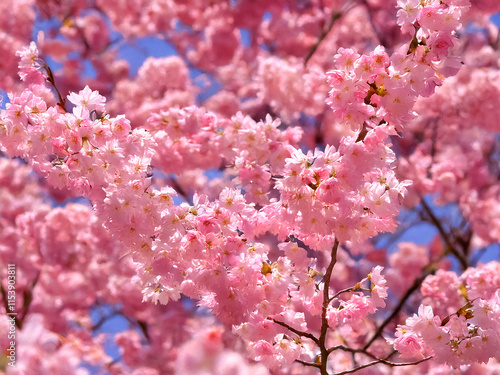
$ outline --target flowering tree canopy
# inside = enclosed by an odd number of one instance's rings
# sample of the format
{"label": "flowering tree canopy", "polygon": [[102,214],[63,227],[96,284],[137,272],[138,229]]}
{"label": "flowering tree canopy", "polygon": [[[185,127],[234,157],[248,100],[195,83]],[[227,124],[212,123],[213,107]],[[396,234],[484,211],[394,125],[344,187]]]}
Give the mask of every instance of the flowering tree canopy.
{"label": "flowering tree canopy", "polygon": [[[8,93],[0,113],[0,268],[1,281],[0,370],[12,375],[103,374],[163,375],[394,374],[493,374],[500,371],[500,269],[498,258],[500,219],[500,32],[490,17],[500,10],[498,0],[376,0],[3,0],[0,4],[0,89]],[[172,49],[173,54],[146,58],[136,72],[123,55],[125,47],[139,55],[146,39]],[[112,335],[103,333],[102,327],[118,316],[127,326]]]}

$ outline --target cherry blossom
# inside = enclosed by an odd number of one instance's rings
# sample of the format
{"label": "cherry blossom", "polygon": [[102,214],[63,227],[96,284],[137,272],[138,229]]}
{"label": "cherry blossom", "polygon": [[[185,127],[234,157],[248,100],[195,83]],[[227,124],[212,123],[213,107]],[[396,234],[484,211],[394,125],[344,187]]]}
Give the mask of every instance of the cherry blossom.
{"label": "cherry blossom", "polygon": [[[9,309],[7,264],[16,264],[16,367],[0,362],[0,370],[10,374],[32,373],[191,374],[343,374],[361,371],[377,373],[492,373],[498,366],[500,284],[498,259],[491,259],[500,237],[498,142],[498,27],[488,18],[500,8],[494,0],[470,4],[468,0],[318,1],[98,1],[25,1],[0,4],[2,54],[0,88],[9,93],[0,114],[0,243],[2,309]],[[122,56],[130,48],[138,55],[145,39],[162,46],[136,66]],[[9,315],[2,314],[0,336],[3,353],[8,346]],[[106,333],[107,325],[116,318],[127,326],[117,333]],[[161,55],[163,46],[175,51],[175,55]],[[425,228],[412,237],[406,230],[417,230]]]}

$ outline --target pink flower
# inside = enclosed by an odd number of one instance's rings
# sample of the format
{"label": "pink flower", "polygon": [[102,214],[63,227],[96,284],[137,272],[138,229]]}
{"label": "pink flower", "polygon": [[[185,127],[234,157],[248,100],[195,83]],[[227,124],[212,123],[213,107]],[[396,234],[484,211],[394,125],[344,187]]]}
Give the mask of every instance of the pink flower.
{"label": "pink flower", "polygon": [[111,130],[114,136],[118,138],[123,138],[127,136],[131,130],[131,128],[130,121],[123,116],[124,115],[120,115],[113,119],[113,120],[111,124]]}
{"label": "pink flower", "polygon": [[386,285],[387,281],[385,279],[381,274],[383,267],[377,265],[370,274],[369,278],[372,284],[371,289],[372,303],[375,308],[381,307],[385,307],[385,303],[384,299],[388,297],[387,291],[388,287]]}
{"label": "pink flower", "polygon": [[34,66],[37,58],[38,58],[39,53],[35,42],[31,41],[28,47],[25,47],[20,51],[15,54],[20,57],[19,69],[23,69],[30,68]]}
{"label": "pink flower", "polygon": [[104,112],[104,105],[106,100],[103,96],[99,95],[99,91],[92,91],[89,86],[85,86],[85,88],[78,93],[71,93],[67,96],[68,100],[76,106],[82,106],[87,108],[90,113],[95,110],[99,112]]}
{"label": "pink flower", "polygon": [[355,324],[355,322],[364,319],[368,314],[372,314],[376,309],[371,302],[369,297],[358,294],[354,294],[349,300],[341,302],[342,309],[339,309],[338,318],[341,321],[345,324]]}
{"label": "pink flower", "polygon": [[397,24],[402,27],[403,33],[411,33],[414,31],[413,24],[419,16],[420,11],[422,7],[419,0],[398,0],[397,5],[400,8],[397,13]]}
{"label": "pink flower", "polygon": [[411,332],[405,332],[402,328],[398,328],[396,334],[396,338],[393,342],[394,348],[401,353],[401,356],[406,357],[422,357],[423,348],[421,344],[421,339],[415,333]]}

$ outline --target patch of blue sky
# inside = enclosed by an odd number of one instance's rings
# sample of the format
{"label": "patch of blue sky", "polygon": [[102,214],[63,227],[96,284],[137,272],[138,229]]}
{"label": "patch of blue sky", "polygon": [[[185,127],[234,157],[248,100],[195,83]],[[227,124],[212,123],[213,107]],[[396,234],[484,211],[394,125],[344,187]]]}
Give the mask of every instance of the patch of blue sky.
{"label": "patch of blue sky", "polygon": [[108,305],[102,305],[97,308],[93,308],[91,312],[90,317],[94,325],[98,325],[97,329],[94,331],[94,335],[104,334],[108,336],[104,346],[107,355],[116,360],[120,358],[119,348],[114,344],[114,336],[118,333],[128,330],[130,327],[130,323],[124,316],[114,313],[114,312],[120,309],[120,304],[114,306]]}
{"label": "patch of blue sky", "polygon": [[250,44],[251,38],[251,36],[250,31],[244,28],[239,28],[240,32],[242,43],[245,47],[250,47],[251,43]]}
{"label": "patch of blue sky", "polygon": [[55,18],[47,19],[42,19],[37,13],[37,17],[33,27],[32,34],[32,40],[36,42],[38,38],[39,32],[43,32],[44,33],[52,29],[61,27],[62,24],[61,21]]}
{"label": "patch of blue sky", "polygon": [[[159,58],[178,55],[176,48],[163,38],[151,37],[144,37],[127,41],[121,44],[118,51],[119,58],[125,60],[129,63],[131,77],[136,76],[139,69],[149,57]],[[199,87],[199,92],[196,98],[198,104],[210,97],[220,90],[223,86],[213,76],[193,67],[189,67],[189,73],[190,77],[195,85]]]}
{"label": "patch of blue sky", "polygon": [[119,58],[125,60],[129,63],[131,76],[135,76],[145,60],[149,57],[161,58],[162,57],[177,55],[176,49],[169,43],[166,40],[155,37],[144,37],[126,41],[121,44],[118,50],[118,54]]}
{"label": "patch of blue sky", "polygon": [[211,169],[204,171],[204,176],[205,176],[210,180],[217,178],[221,178],[224,176],[224,172],[218,169]]}
{"label": "patch of blue sky", "polygon": [[500,13],[498,13],[490,17],[490,20],[497,25],[500,25]]}
{"label": "patch of blue sky", "polygon": [[0,90],[0,109],[4,109],[6,108],[6,104],[10,102],[10,101],[7,95],[7,92]]}

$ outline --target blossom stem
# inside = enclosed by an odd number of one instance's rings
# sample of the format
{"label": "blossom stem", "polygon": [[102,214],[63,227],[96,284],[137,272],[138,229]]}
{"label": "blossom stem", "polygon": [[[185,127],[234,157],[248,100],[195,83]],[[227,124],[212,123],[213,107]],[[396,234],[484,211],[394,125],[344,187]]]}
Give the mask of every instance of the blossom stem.
{"label": "blossom stem", "polygon": [[46,71],[47,75],[46,80],[51,84],[55,91],[58,97],[58,103],[57,103],[65,112],[66,110],[65,106],[66,102],[66,99],[62,97],[62,96],[56,85],[54,76],[51,69],[45,61],[41,60],[43,63],[42,68]]}
{"label": "blossom stem", "polygon": [[352,287],[346,288],[342,290],[339,291],[329,299],[330,302],[336,298],[340,295],[344,293],[356,291],[358,289],[362,289],[355,286]]}

